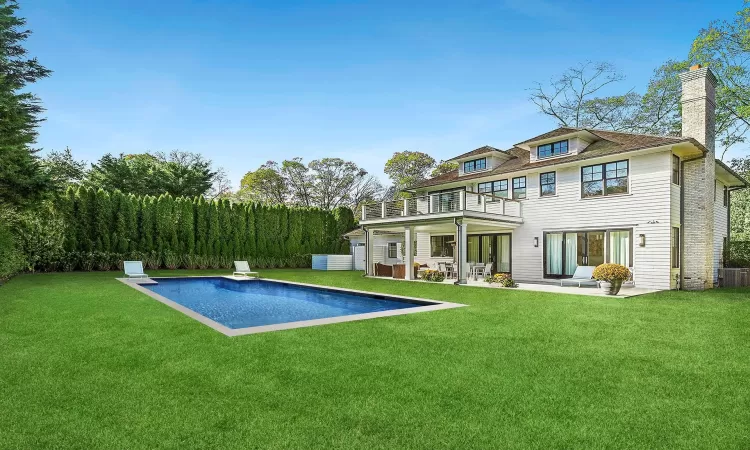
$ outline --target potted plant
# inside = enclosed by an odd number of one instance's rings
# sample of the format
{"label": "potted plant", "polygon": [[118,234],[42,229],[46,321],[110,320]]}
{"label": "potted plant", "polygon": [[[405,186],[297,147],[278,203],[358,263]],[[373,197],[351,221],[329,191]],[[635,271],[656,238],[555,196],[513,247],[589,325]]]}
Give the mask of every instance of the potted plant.
{"label": "potted plant", "polygon": [[616,295],[620,291],[623,281],[630,279],[630,272],[628,268],[619,264],[606,263],[596,267],[593,272],[593,278],[600,281],[600,287],[607,295]]}

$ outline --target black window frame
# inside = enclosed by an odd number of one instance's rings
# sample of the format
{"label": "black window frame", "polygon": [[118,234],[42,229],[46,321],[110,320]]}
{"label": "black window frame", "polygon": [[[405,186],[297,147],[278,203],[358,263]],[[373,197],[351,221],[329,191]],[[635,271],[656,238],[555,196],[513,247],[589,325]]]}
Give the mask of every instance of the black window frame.
{"label": "black window frame", "polygon": [[671,268],[675,269],[679,269],[681,261],[680,260],[681,256],[680,247],[680,240],[681,238],[680,227],[672,227],[672,231],[670,245]]}
{"label": "black window frame", "polygon": [[728,207],[729,203],[729,190],[727,186],[723,186],[723,205],[724,207]]}
{"label": "black window frame", "polygon": [[[629,184],[630,168],[629,159],[613,161],[591,165],[581,167],[581,198],[601,197],[611,195],[624,195],[629,194]],[[607,193],[608,187],[608,181],[613,180],[620,180],[625,179],[625,192],[617,192]],[[600,182],[602,187],[601,194],[586,195],[585,183]],[[623,169],[617,168],[620,163],[625,163],[626,167]],[[621,170],[625,170],[625,176],[617,176]],[[607,166],[615,164],[614,170],[608,170]],[[607,174],[613,171],[615,172],[615,176],[611,177]],[[586,174],[586,169],[592,169],[591,174]],[[587,175],[591,176],[590,180],[585,179]],[[592,170],[596,168],[600,168],[599,172]],[[596,176],[601,176],[597,180]]]}
{"label": "black window frame", "polygon": [[[447,243],[454,240],[456,238],[452,235],[430,235],[430,253],[432,258],[454,258],[454,246]],[[433,250],[435,246],[432,241],[438,239],[440,240],[441,248],[442,249],[441,254],[436,254]]]}
{"label": "black window frame", "polygon": [[[554,171],[548,172],[540,173],[540,197],[549,196],[556,196],[556,172]],[[545,193],[544,188],[546,186],[552,186],[552,193]],[[549,177],[551,174],[552,180],[550,184]],[[545,181],[545,176],[548,178]]]}
{"label": "black window frame", "polygon": [[[512,191],[513,199],[527,199],[527,176],[521,176],[512,178]],[[518,196],[515,192],[523,190],[523,196]],[[523,182],[523,186],[521,186],[520,180],[524,181]],[[517,179],[519,182],[517,187],[516,183]]]}
{"label": "black window frame", "polygon": [[[477,189],[478,193],[490,194],[494,196],[499,197],[508,198],[508,179],[498,180],[485,182],[477,184]],[[489,185],[490,190],[483,189],[483,185],[486,189],[486,185]],[[504,182],[505,189],[500,189],[503,185]]]}
{"label": "black window frame", "polygon": [[671,155],[673,156],[672,163],[672,183],[679,186],[681,184],[680,161],[680,157],[676,155]]}
{"label": "black window frame", "polygon": [[[544,159],[556,156],[565,155],[569,153],[569,140],[566,139],[537,146],[537,159]],[[563,142],[565,145],[565,150],[563,151],[561,150],[555,153],[555,146],[559,144],[559,147],[562,148]],[[549,152],[548,154],[545,149],[545,155],[542,155],[542,148],[549,148]]]}
{"label": "black window frame", "polygon": [[[387,251],[389,260],[390,259],[397,259],[398,257],[398,250],[397,243],[391,242],[390,241],[387,245]],[[391,256],[391,251],[393,248],[393,256]]]}
{"label": "black window frame", "polygon": [[[473,160],[463,162],[463,173],[471,173],[487,169],[487,163],[486,158],[480,158]],[[471,164],[471,169],[467,170],[468,164]],[[477,167],[479,162],[481,162],[481,167]]]}

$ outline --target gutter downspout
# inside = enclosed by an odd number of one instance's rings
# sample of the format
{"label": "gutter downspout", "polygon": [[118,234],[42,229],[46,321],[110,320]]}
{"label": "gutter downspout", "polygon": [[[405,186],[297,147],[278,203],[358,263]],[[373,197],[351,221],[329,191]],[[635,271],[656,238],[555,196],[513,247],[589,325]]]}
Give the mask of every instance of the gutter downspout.
{"label": "gutter downspout", "polygon": [[[461,265],[461,254],[460,249],[458,253],[456,268],[457,268],[456,273],[456,281],[452,284],[459,286],[460,284],[460,272],[462,268]],[[460,243],[460,232],[458,232],[457,228],[459,225],[457,221],[456,217],[453,218],[454,225],[456,228],[456,236],[457,250]],[[459,226],[464,226],[462,224]]]}
{"label": "gutter downspout", "polygon": [[685,160],[680,159],[680,225],[679,260],[679,274],[677,290],[682,290],[683,282],[683,268],[684,240],[684,229],[685,225],[684,221],[685,215],[685,204],[684,200],[685,196],[685,185],[684,170]]}

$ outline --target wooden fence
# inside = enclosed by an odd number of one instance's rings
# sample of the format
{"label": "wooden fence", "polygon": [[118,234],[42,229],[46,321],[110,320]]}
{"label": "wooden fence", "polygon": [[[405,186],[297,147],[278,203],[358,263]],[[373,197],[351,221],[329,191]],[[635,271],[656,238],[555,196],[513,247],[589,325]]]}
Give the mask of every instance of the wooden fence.
{"label": "wooden fence", "polygon": [[719,287],[750,287],[750,268],[719,268]]}

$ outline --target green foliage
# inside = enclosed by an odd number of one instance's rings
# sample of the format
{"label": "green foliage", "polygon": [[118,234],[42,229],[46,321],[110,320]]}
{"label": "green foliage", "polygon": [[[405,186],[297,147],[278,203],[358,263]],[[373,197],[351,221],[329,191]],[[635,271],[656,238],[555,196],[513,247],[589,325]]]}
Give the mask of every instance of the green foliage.
{"label": "green foliage", "polygon": [[750,267],[750,240],[731,240],[727,248],[724,248],[724,253],[723,258],[725,267],[742,268],[746,268]]}
{"label": "green foliage", "polygon": [[207,194],[213,185],[221,177],[221,170],[212,170],[212,163],[198,154],[186,152],[174,151],[169,154],[159,153],[150,153],[114,156],[108,153],[93,165],[84,182],[88,185],[109,190],[119,190],[137,195],[147,195],[158,196],[165,193],[175,196],[194,196]]}
{"label": "green foliage", "polygon": [[423,280],[433,282],[441,282],[445,280],[445,274],[437,270],[431,270],[429,269],[424,271],[421,277]]}
{"label": "green foliage", "polygon": [[[354,227],[353,215],[348,208],[339,208],[331,212],[315,208],[289,208],[284,205],[232,204],[227,200],[206,201],[203,197],[174,199],[169,195],[139,197],[101,190],[71,187],[63,196],[44,204],[44,209],[13,216],[14,230],[18,228],[17,248],[26,255],[25,268],[34,271],[116,270],[124,259],[141,259],[148,269],[171,268],[231,268],[234,259],[248,259],[258,268],[281,267],[310,267],[311,253],[348,252],[348,246],[342,246],[342,235]],[[8,253],[11,246],[6,243],[1,251]]]}
{"label": "green foliage", "polygon": [[384,172],[388,175],[397,191],[401,191],[408,188],[425,179],[434,167],[436,163],[434,159],[427,154],[416,151],[405,151],[401,152],[396,152],[385,164]]}
{"label": "green foliage", "polygon": [[432,171],[430,175],[431,177],[435,177],[441,175],[452,172],[458,169],[458,163],[451,161],[440,161]]}
{"label": "green foliage", "polygon": [[49,178],[41,166],[35,150],[30,146],[35,142],[38,124],[44,119],[39,117],[43,110],[38,98],[27,90],[28,84],[49,76],[51,71],[40,65],[36,59],[29,57],[23,43],[32,33],[25,28],[25,19],[15,16],[19,6],[15,0],[5,0],[0,3],[0,204],[27,206],[42,198],[51,185]]}
{"label": "green foliage", "polygon": [[26,268],[26,260],[18,245],[15,237],[11,231],[9,224],[11,219],[12,211],[5,208],[0,208],[0,283]]}
{"label": "green foliage", "polygon": [[494,275],[490,275],[485,278],[485,282],[489,284],[497,284],[503,287],[513,288],[518,286],[516,282],[512,278],[509,274],[505,273],[498,273]]}

